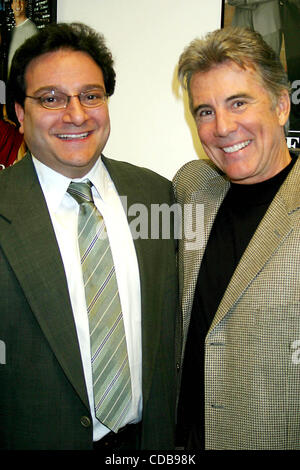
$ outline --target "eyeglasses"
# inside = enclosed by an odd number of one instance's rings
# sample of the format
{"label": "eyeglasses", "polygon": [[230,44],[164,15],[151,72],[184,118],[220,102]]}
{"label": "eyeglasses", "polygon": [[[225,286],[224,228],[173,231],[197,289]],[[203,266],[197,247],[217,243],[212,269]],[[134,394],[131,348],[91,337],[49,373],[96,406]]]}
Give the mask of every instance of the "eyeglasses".
{"label": "eyeglasses", "polygon": [[64,93],[54,90],[52,90],[38,97],[24,95],[28,98],[36,100],[40,102],[41,106],[47,109],[55,110],[62,109],[67,107],[69,103],[71,98],[78,98],[82,106],[89,108],[94,108],[102,106],[108,100],[108,95],[102,90],[91,90],[81,93],[77,95],[68,95]]}

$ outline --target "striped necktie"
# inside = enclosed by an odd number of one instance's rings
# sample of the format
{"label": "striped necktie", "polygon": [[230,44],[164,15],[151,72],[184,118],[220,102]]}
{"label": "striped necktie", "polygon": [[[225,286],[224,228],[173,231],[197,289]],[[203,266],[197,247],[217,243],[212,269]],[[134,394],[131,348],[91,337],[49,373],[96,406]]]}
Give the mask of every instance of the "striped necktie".
{"label": "striped necktie", "polygon": [[88,181],[80,183],[71,182],[68,189],[69,194],[76,200],[79,205],[78,232],[78,239],[89,323],[94,396],[96,417],[106,426],[116,433],[122,425],[123,420],[131,404],[131,383],[125,333],[116,277],[111,251],[104,221],[94,204],[91,189],[92,184]]}

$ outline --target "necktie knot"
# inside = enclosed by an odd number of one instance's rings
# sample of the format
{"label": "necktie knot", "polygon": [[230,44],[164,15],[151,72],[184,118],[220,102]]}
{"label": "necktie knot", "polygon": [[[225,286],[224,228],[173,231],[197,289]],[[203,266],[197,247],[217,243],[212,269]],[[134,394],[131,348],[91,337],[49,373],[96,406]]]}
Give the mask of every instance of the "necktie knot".
{"label": "necktie knot", "polygon": [[91,189],[92,185],[92,183],[88,180],[84,182],[71,182],[68,188],[67,192],[76,200],[79,205],[83,203],[92,202],[93,204],[93,198]]}

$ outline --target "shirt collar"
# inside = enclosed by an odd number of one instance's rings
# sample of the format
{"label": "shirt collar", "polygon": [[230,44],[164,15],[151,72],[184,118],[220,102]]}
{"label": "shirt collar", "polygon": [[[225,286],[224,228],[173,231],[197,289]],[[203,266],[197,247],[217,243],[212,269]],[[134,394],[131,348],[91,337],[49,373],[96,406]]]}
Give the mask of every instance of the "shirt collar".
{"label": "shirt collar", "polygon": [[67,177],[47,166],[32,155],[33,163],[42,189],[50,212],[56,212],[67,192],[68,187],[71,181],[80,182],[89,179],[92,183],[100,198],[101,198],[105,201],[109,188],[113,183],[107,170],[101,158],[98,159],[92,169],[83,177],[74,179]]}
{"label": "shirt collar", "polygon": [[23,22],[18,25],[15,25],[16,28],[22,27],[26,23],[29,21],[29,18],[26,18]]}

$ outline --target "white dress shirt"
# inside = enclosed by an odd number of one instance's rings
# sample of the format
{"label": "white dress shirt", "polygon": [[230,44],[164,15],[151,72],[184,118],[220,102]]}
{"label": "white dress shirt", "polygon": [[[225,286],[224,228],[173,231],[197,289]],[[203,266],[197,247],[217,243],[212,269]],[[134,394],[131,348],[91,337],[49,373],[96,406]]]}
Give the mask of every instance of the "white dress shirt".
{"label": "white dress shirt", "polygon": [[93,437],[94,441],[101,439],[110,430],[95,418],[92,377],[89,328],[77,235],[77,228],[79,205],[67,191],[70,181],[82,181],[89,178],[93,185],[92,189],[94,202],[104,219],[106,226],[114,261],[118,286],[124,321],[131,377],[132,391],[132,405],[124,419],[122,425],[141,421],[142,405],[142,357],[141,334],[141,301],[139,269],[134,245],[126,215],[119,196],[109,174],[100,158],[87,175],[79,179],[70,179],[48,167],[33,157],[33,161],[42,190],[44,194],[56,236],[64,267],[75,321],[88,394],[91,413],[93,420]]}

